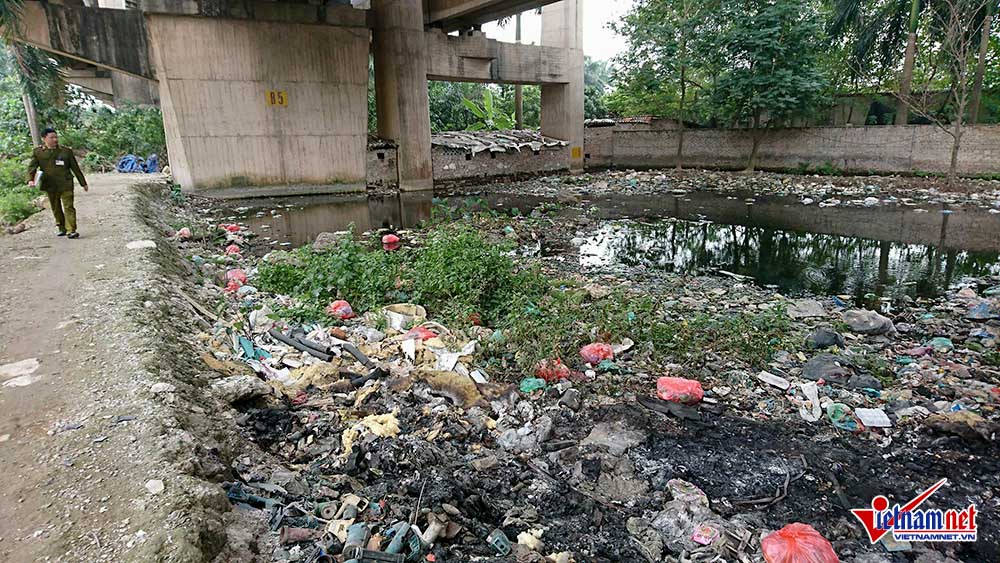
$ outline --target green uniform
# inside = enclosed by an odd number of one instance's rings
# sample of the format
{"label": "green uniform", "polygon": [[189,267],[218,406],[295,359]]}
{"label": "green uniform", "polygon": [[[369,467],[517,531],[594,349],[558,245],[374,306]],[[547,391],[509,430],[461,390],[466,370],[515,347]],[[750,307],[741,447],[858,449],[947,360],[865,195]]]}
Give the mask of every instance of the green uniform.
{"label": "green uniform", "polygon": [[76,233],[76,216],[73,193],[74,185],[73,178],[74,174],[82,186],[87,186],[86,181],[73,152],[70,148],[58,145],[54,149],[49,149],[43,145],[34,149],[29,167],[29,181],[34,180],[37,170],[41,170],[42,174],[38,188],[47,194],[58,229],[62,232]]}

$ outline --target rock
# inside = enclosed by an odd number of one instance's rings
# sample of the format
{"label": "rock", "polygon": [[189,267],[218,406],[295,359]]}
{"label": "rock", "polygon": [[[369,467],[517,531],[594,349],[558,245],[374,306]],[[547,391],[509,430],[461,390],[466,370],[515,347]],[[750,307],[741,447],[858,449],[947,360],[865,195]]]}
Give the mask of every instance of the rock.
{"label": "rock", "polygon": [[148,492],[153,495],[157,495],[161,493],[165,490],[165,486],[162,480],[150,480],[146,482],[145,487]]}
{"label": "rock", "polygon": [[518,544],[527,547],[533,551],[540,552],[544,547],[544,542],[540,539],[543,533],[541,530],[529,530],[529,531],[518,534],[517,539]]}
{"label": "rock", "polygon": [[486,457],[480,458],[472,461],[471,464],[476,470],[481,472],[486,471],[495,467],[499,464],[499,459],[495,456],[491,455]]}
{"label": "rock", "polygon": [[0,381],[31,375],[40,367],[40,362],[35,358],[28,359],[2,365],[0,365]]}
{"label": "rock", "polygon": [[580,390],[572,388],[566,391],[560,399],[558,404],[566,407],[575,412],[580,411],[581,405]]}
{"label": "rock", "polygon": [[621,421],[612,423],[601,423],[595,426],[587,437],[582,441],[581,445],[592,445],[606,448],[614,456],[620,456],[633,447],[638,445],[646,440],[646,433],[640,430],[627,428]]}
{"label": "rock", "polygon": [[924,422],[927,427],[939,433],[952,434],[969,441],[982,440],[990,441],[995,440],[998,425],[987,421],[979,415],[971,411],[964,410],[934,414],[926,418]]}
{"label": "rock", "polygon": [[793,319],[798,319],[822,317],[826,316],[826,312],[820,302],[810,299],[797,299],[791,301],[786,313]]}
{"label": "rock", "polygon": [[512,428],[502,431],[497,440],[498,444],[505,450],[517,453],[526,453],[539,451],[542,443],[551,438],[554,430],[553,422],[550,416],[542,416],[532,422],[526,424],[522,427],[516,429]]}
{"label": "rock", "polygon": [[649,490],[649,482],[645,479],[638,478],[632,461],[627,455],[616,458],[608,456],[601,465],[601,471],[595,489],[595,493],[606,499],[616,503],[633,504],[638,499],[643,498]]}
{"label": "rock", "polygon": [[830,354],[819,354],[808,361],[803,367],[802,377],[815,381],[822,379],[829,383],[835,383],[841,385],[845,385],[854,374],[853,365],[847,358]]}
{"label": "rock", "polygon": [[152,249],[156,247],[156,243],[151,240],[136,240],[138,241],[133,241],[126,244],[126,248],[130,250]]}
{"label": "rock", "polygon": [[862,310],[849,310],[844,313],[843,318],[845,323],[848,324],[853,331],[860,334],[873,335],[885,334],[896,331],[891,320],[874,311]]}
{"label": "rock", "polygon": [[448,514],[452,516],[460,516],[461,512],[458,508],[453,505],[446,503],[442,503],[441,508]]}
{"label": "rock", "polygon": [[159,394],[171,392],[175,391],[175,386],[171,384],[163,382],[159,382],[154,384],[150,387],[150,392],[154,394]]}
{"label": "rock", "polygon": [[842,349],[845,345],[845,341],[842,335],[829,327],[818,327],[806,337],[806,347],[813,349],[825,349],[836,346]]}
{"label": "rock", "polygon": [[323,252],[336,245],[339,237],[336,233],[326,232],[321,232],[314,241],[312,247],[315,252]]}
{"label": "rock", "polygon": [[245,375],[237,375],[239,376],[228,377],[217,381],[212,384],[211,389],[213,394],[220,399],[230,404],[259,397],[266,396],[270,393],[271,389],[267,384],[255,376]]}

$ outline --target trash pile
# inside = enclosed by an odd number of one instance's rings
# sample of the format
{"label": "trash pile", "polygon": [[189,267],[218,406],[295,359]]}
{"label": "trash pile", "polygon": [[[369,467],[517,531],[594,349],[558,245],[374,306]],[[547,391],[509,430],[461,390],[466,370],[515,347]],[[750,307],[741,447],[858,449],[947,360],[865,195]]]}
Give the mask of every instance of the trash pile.
{"label": "trash pile", "polygon": [[[190,258],[226,298],[226,314],[203,310],[205,362],[223,377],[211,382],[211,393],[237,410],[236,424],[264,455],[240,455],[231,465],[237,479],[223,485],[237,512],[263,523],[257,549],[272,561],[443,561],[822,561],[855,560],[876,563],[887,551],[924,553],[925,546],[868,544],[847,508],[867,506],[872,492],[905,494],[910,489],[892,474],[914,461],[917,449],[948,450],[952,469],[995,455],[1000,383],[1000,288],[965,287],[921,312],[918,306],[894,312],[853,309],[842,298],[792,300],[771,296],[807,336],[800,350],[781,352],[760,370],[724,357],[698,369],[677,365],[657,374],[645,373],[631,361],[643,342],[607,342],[598,335],[573,358],[549,358],[516,382],[485,365],[483,349],[504,335],[483,325],[456,330],[432,321],[420,303],[399,303],[359,315],[347,300],[330,301],[325,323],[293,321],[294,299],[265,294],[253,286],[258,262],[248,250],[254,235],[239,224],[222,224],[214,247]],[[971,469],[963,493],[994,515],[996,474],[986,465]],[[893,472],[866,465],[854,478],[828,469],[858,459],[886,459]],[[704,286],[704,295],[686,301],[714,307],[723,297],[719,287]],[[396,252],[404,242],[393,233],[380,239],[385,252]],[[803,506],[828,504],[836,496],[839,507],[806,514]],[[189,228],[176,234],[178,244],[193,245]],[[745,436],[770,436],[770,443],[739,442]],[[601,391],[614,384],[627,389],[613,396]],[[753,454],[754,459],[725,459],[737,452]],[[732,475],[741,464],[755,476]],[[783,439],[804,432],[808,439]]]}
{"label": "trash pile", "polygon": [[961,180],[962,191],[942,191],[938,182],[926,179],[894,176],[802,176],[761,172],[751,175],[705,170],[686,170],[679,172],[672,170],[611,170],[572,176],[551,176],[514,183],[504,187],[507,191],[541,197],[566,197],[568,193],[576,191],[582,196],[674,194],[679,195],[691,192],[707,191],[744,196],[751,194],[761,196],[794,196],[804,205],[859,207],[873,207],[883,205],[902,205],[926,211],[918,206],[957,205],[974,206],[1000,214],[1000,180]]}

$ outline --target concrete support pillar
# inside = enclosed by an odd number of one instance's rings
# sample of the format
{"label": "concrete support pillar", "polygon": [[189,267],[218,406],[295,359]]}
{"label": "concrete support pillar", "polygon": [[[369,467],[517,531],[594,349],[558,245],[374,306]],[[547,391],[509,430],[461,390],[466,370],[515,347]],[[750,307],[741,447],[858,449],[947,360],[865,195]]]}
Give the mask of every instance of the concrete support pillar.
{"label": "concrete support pillar", "polygon": [[559,47],[565,50],[565,61],[568,84],[544,84],[541,89],[541,134],[569,142],[570,170],[582,171],[584,167],[584,65],[583,42],[583,9],[581,0],[564,0],[542,8],[542,29],[541,42],[543,46]]}
{"label": "concrete support pillar", "polygon": [[186,189],[215,190],[213,195],[226,196],[364,191],[366,183],[367,107],[369,35],[364,13],[359,10],[350,25],[316,25],[147,14],[150,45],[159,86],[170,165],[175,179]]}
{"label": "concrete support pillar", "polygon": [[375,15],[375,25],[373,37],[378,135],[397,144],[399,188],[406,191],[433,189],[433,174],[431,158],[431,136],[427,78],[426,43],[423,27],[423,0],[373,0],[372,5]]}

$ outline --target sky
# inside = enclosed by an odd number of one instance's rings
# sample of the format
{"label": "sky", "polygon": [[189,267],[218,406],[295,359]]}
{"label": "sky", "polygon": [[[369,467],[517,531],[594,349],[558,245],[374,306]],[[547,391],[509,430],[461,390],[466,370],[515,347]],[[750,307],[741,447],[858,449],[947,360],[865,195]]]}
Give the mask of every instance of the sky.
{"label": "sky", "polygon": [[[610,60],[626,47],[622,38],[606,27],[608,22],[620,19],[633,4],[633,0],[582,0],[584,15],[584,50],[586,55],[599,60]],[[522,43],[538,44],[540,40],[541,17],[533,10],[524,14],[522,18]],[[513,42],[515,37],[515,28],[513,21],[504,29],[493,23],[484,25],[483,29],[487,36],[498,40]]]}

